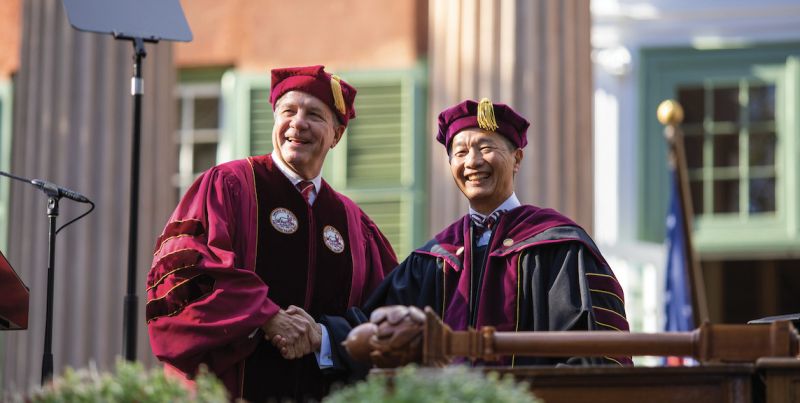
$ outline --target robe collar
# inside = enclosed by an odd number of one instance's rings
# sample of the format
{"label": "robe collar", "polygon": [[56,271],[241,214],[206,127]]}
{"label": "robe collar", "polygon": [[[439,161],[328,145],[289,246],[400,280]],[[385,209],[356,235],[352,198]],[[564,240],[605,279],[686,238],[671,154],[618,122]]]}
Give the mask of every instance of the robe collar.
{"label": "robe collar", "polygon": [[[502,203],[493,210],[489,215],[499,211],[503,212],[508,211],[520,206],[521,204],[513,191],[512,194]],[[476,246],[482,246],[487,245],[491,237],[493,230],[491,229],[486,229],[476,241]],[[487,216],[476,211],[470,205],[469,211],[469,215],[474,216],[478,216],[481,220],[485,220]]]}
{"label": "robe collar", "polygon": [[[278,169],[294,186],[298,185],[296,184],[306,179],[299,176],[296,172],[289,168],[279,155],[274,150],[271,154],[272,160],[275,165]],[[322,180],[321,172],[320,174],[310,180],[314,185],[316,194],[319,194],[321,188]]]}
{"label": "robe collar", "polygon": [[[500,210],[505,211],[509,211],[515,208],[520,206],[521,204],[514,192],[502,203],[492,211],[489,215],[495,212]],[[468,213],[471,215],[477,215],[483,218],[487,216],[480,213],[475,210],[470,206]]]}
{"label": "robe collar", "polygon": [[[538,207],[530,205],[522,205],[503,214],[495,227],[496,234],[491,245],[489,245],[492,256],[503,256],[536,245],[542,242],[530,242],[531,238],[549,229],[560,226],[574,226],[579,227],[575,222],[552,209]],[[462,270],[465,245],[471,223],[470,215],[465,215],[438,234],[424,246],[414,252],[435,256],[445,260],[457,271]],[[561,242],[561,240],[548,240],[547,242]]]}

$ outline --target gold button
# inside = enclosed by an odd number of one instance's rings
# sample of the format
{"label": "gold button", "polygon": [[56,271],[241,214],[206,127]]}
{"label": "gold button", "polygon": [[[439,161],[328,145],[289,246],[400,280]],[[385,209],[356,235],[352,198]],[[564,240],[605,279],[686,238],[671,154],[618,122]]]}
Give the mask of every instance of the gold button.
{"label": "gold button", "polygon": [[504,246],[509,247],[513,245],[514,243],[513,239],[509,238],[508,238],[504,240],[503,243]]}
{"label": "gold button", "polygon": [[461,255],[463,253],[464,249],[464,247],[462,246],[458,248],[456,252],[456,255]]}

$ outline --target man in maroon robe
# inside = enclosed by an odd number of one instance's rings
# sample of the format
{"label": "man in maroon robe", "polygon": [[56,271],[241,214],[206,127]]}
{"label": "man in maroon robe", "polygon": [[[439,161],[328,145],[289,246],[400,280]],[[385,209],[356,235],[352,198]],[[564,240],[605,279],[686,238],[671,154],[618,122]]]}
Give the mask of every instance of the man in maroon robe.
{"label": "man in maroon robe", "polygon": [[[222,379],[233,398],[242,397],[250,401],[320,399],[337,375],[325,376],[326,358],[313,353],[327,343],[326,330],[312,318],[324,315],[343,315],[348,307],[361,305],[397,262],[393,250],[374,223],[349,199],[333,190],[320,176],[325,154],[339,142],[349,120],[356,116],[353,106],[356,90],[346,82],[324,71],[323,65],[272,70],[271,101],[275,118],[272,154],[243,159],[215,166],[198,178],[175,209],[155,247],[154,260],[147,279],[146,315],[153,353],[171,370],[190,381],[201,363]],[[282,350],[272,344],[283,343]]]}
{"label": "man in maroon robe", "polygon": [[[551,209],[521,204],[514,192],[514,178],[520,167],[529,123],[508,106],[484,99],[479,102],[468,100],[443,111],[439,116],[438,140],[447,150],[453,180],[470,203],[469,212],[412,253],[386,278],[361,308],[351,308],[345,316],[326,316],[321,319],[333,340],[330,345],[337,347],[353,327],[368,320],[369,313],[380,306],[399,305],[431,306],[454,331],[493,325],[498,331],[549,331],[584,330],[629,331],[625,315],[623,291],[610,268],[587,233],[570,219]],[[629,357],[582,358],[578,357],[549,358],[503,357],[503,365],[607,364],[627,365],[632,363]],[[366,369],[350,359],[343,347],[334,352],[336,368],[345,372],[358,372]]]}

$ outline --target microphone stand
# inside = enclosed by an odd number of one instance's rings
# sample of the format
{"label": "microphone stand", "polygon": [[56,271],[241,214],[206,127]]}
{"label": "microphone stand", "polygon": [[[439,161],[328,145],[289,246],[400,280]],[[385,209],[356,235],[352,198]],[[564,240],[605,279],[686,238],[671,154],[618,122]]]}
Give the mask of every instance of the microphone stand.
{"label": "microphone stand", "polygon": [[137,314],[138,298],[136,294],[137,275],[136,271],[137,263],[139,192],[140,172],[141,115],[144,84],[142,76],[142,61],[146,54],[144,43],[149,42],[157,43],[156,39],[145,39],[137,37],[127,37],[115,34],[115,39],[132,40],[134,49],[131,93],[133,97],[132,149],[131,166],[131,177],[129,201],[130,205],[127,274],[127,293],[124,299],[123,326],[123,340],[124,358],[129,361],[136,361],[137,353]]}
{"label": "microphone stand", "polygon": [[45,329],[45,337],[42,364],[42,369],[41,382],[43,386],[52,377],[53,371],[52,338],[52,319],[54,284],[54,263],[56,243],[56,222],[59,211],[59,202],[60,198],[56,191],[56,195],[52,195],[50,191],[44,190],[48,196],[47,213],[49,222],[48,239],[48,258],[47,283]]}
{"label": "microphone stand", "polygon": [[57,230],[57,218],[59,214],[59,201],[65,191],[70,192],[68,197],[73,198],[76,193],[68,190],[60,188],[50,183],[36,180],[31,180],[8,173],[0,171],[0,175],[31,184],[38,187],[48,196],[47,213],[49,223],[48,238],[48,259],[46,305],[45,326],[45,334],[44,347],[42,361],[41,384],[43,385],[52,378],[53,370],[52,337],[52,327],[54,284],[54,274],[56,242],[56,234],[63,228],[90,213],[94,208],[94,203],[84,198],[91,206],[90,210],[72,220]]}

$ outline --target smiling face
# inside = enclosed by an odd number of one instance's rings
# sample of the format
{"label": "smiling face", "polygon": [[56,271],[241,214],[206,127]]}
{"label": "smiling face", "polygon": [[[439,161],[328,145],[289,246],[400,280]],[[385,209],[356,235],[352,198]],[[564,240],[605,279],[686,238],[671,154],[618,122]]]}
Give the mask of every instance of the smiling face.
{"label": "smiling face", "polygon": [[274,114],[275,120],[272,137],[273,146],[282,160],[293,170],[305,179],[311,179],[319,175],[327,153],[331,149],[337,144],[344,132],[345,126],[341,125],[329,107],[315,96],[299,91],[289,91],[276,101]]}
{"label": "smiling face", "polygon": [[512,194],[514,190],[513,178],[518,171],[523,154],[521,149],[514,149],[508,140],[496,133],[476,128],[462,130],[451,141],[450,164],[451,172],[456,183],[459,188],[469,201],[472,208],[483,214],[489,214]]}

